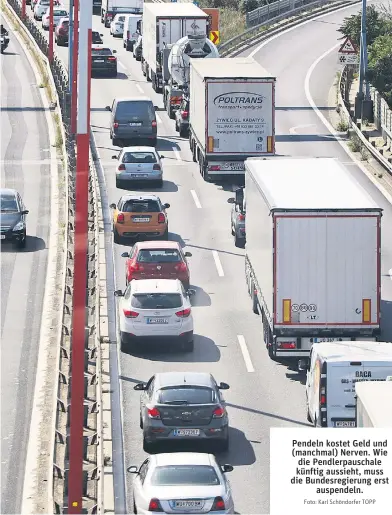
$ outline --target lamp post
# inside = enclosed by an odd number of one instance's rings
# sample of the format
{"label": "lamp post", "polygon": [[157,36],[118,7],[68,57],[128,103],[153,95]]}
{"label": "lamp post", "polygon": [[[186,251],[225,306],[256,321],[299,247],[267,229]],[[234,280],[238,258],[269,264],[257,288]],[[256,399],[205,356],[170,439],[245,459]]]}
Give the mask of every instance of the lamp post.
{"label": "lamp post", "polygon": [[[73,0],[74,7],[73,20],[73,27],[72,50],[72,73],[71,96],[71,133],[76,134],[77,105],[78,107],[77,98],[78,70],[78,60],[79,38],[79,0]],[[88,2],[91,0],[87,0]]]}
{"label": "lamp post", "polygon": [[366,32],[367,24],[367,0],[362,0],[361,28],[360,47],[359,83],[359,88],[358,93],[355,99],[355,115],[356,119],[365,119],[373,122],[373,103],[370,97],[370,90],[369,83],[367,79],[368,64],[367,41],[367,36]]}
{"label": "lamp post", "polygon": [[74,42],[73,37],[73,28],[74,24],[73,20],[74,18],[73,14],[74,4],[74,0],[70,0],[69,11],[69,19],[68,42],[68,90],[69,94],[72,94],[73,74],[73,46]]}

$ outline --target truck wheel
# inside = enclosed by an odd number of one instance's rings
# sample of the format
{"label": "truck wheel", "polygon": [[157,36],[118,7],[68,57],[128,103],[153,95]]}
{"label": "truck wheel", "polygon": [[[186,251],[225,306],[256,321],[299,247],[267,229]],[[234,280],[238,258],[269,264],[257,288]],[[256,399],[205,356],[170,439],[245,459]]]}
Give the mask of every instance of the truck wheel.
{"label": "truck wheel", "polygon": [[309,408],[307,406],[307,421],[310,423],[312,423],[312,420],[309,412]]}
{"label": "truck wheel", "polygon": [[257,296],[255,292],[255,287],[253,282],[252,280],[251,287],[251,293],[252,305],[252,309],[253,313],[258,314],[258,303]]}
{"label": "truck wheel", "polygon": [[192,151],[192,157],[194,162],[197,162],[197,155],[196,144],[194,144]]}
{"label": "truck wheel", "polygon": [[180,137],[185,138],[186,138],[187,134],[187,130],[180,126],[179,132],[180,136]]}
{"label": "truck wheel", "polygon": [[175,119],[175,117],[174,110],[169,107],[168,112],[169,118],[171,119]]}

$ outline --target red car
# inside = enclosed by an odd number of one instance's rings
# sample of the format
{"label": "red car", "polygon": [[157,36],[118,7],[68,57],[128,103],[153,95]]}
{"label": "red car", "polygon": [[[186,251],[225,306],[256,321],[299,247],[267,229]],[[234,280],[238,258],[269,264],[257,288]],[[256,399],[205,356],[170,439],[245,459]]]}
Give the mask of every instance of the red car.
{"label": "red car", "polygon": [[172,241],[164,241],[160,242],[152,241],[146,241],[144,242],[137,242],[129,253],[125,252],[121,256],[128,258],[125,267],[126,284],[135,279],[179,279],[186,290],[189,288],[190,280],[190,273],[186,258],[192,255],[188,252],[184,253],[178,242]]}

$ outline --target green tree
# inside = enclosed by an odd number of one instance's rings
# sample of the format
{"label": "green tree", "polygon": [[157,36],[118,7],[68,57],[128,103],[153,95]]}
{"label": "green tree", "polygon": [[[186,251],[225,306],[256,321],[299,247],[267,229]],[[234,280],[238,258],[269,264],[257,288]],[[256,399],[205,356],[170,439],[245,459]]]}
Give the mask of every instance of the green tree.
{"label": "green tree", "polygon": [[368,52],[368,79],[371,83],[387,101],[388,105],[392,108],[392,33],[380,36],[375,39]]}
{"label": "green tree", "polygon": [[240,3],[240,9],[242,13],[246,13],[254,10],[262,6],[265,2],[257,0],[241,0]]}
{"label": "green tree", "polygon": [[[381,13],[373,6],[368,6],[366,11],[367,15],[367,24],[366,22],[367,30],[366,32],[367,36],[367,45],[370,47],[377,37],[390,33],[391,29],[391,26],[386,17],[386,16]],[[360,43],[361,27],[361,12],[344,18],[343,25],[337,30],[346,37],[349,36],[355,44],[359,47]]]}

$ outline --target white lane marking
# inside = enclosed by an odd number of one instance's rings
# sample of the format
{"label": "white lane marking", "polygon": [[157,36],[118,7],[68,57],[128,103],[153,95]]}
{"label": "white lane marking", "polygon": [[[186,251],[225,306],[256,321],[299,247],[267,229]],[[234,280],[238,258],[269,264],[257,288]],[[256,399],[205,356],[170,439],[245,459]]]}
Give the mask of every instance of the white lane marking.
{"label": "white lane marking", "polygon": [[139,91],[140,92],[144,94],[144,90],[143,89],[140,85],[141,84],[136,83],[136,87]]}
{"label": "white lane marking", "polygon": [[162,119],[160,118],[158,114],[156,114],[156,119],[158,124],[162,124]]}
{"label": "white lane marking", "polygon": [[192,196],[194,200],[195,204],[198,209],[201,209],[202,207],[196,192],[195,190],[190,190]]}
{"label": "white lane marking", "polygon": [[266,41],[262,43],[251,52],[248,57],[254,57],[255,54],[259,52],[262,48],[270,43],[276,39],[288,33],[309,23],[313,23],[317,20],[327,16],[332,15],[341,11],[349,8],[353,8],[355,4],[353,5],[346,5],[341,8],[328,13],[321,14],[321,15],[305,21],[299,24],[289,28],[273,36]]}
{"label": "white lane marking", "polygon": [[173,151],[175,156],[178,161],[181,161],[182,159],[179,151],[173,147]]}
{"label": "white lane marking", "polygon": [[361,170],[386,199],[392,205],[392,197],[378,181],[373,176],[367,169],[350,150],[346,142],[340,138],[338,133],[329,122],[325,119],[323,115],[316,105],[310,92],[310,79],[313,72],[319,63],[339,46],[340,42],[325,52],[315,60],[309,68],[305,78],[304,87],[307,99],[310,105],[318,117],[324,125],[344,150],[349,157]]}
{"label": "white lane marking", "polygon": [[121,61],[117,60],[118,65],[125,70],[126,70],[126,67]]}
{"label": "white lane marking", "polygon": [[237,335],[237,337],[246,366],[248,372],[254,372],[254,368],[251,359],[248,348],[246,344],[245,339],[243,335]]}
{"label": "white lane marking", "polygon": [[224,272],[222,267],[218,252],[215,250],[213,250],[212,253],[214,260],[218,273],[219,276],[222,277],[224,276]]}
{"label": "white lane marking", "polygon": [[297,131],[297,129],[306,128],[311,127],[316,125],[314,124],[302,124],[304,125],[299,125],[292,127],[289,129],[289,133],[293,135],[298,134]]}
{"label": "white lane marking", "polygon": [[392,268],[391,269],[390,268],[388,272],[390,277],[391,281],[392,279]]}

